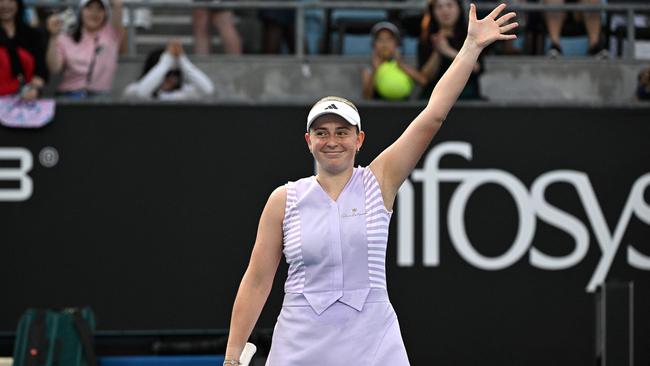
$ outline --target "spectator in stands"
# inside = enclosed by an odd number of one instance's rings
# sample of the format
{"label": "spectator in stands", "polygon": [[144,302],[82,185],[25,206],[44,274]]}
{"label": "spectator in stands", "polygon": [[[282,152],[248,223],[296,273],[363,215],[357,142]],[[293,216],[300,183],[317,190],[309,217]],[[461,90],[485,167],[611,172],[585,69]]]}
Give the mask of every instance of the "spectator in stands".
{"label": "spectator in stands", "polygon": [[174,40],[168,43],[166,49],[153,50],[147,57],[142,74],[139,80],[128,85],[123,93],[125,97],[133,97],[143,99],[149,99],[175,101],[190,100],[199,100],[211,95],[214,90],[213,84],[206,74],[192,64],[183,51],[180,41]]}
{"label": "spectator in stands", "polygon": [[[210,19],[218,31],[222,42],[225,53],[238,55],[242,53],[242,44],[240,35],[235,26],[233,12],[229,10],[194,9],[192,18],[194,38],[195,53],[205,55],[209,54],[211,41],[210,39],[209,24]],[[197,0],[201,2],[206,0]]]}
{"label": "spectator in stands", "polygon": [[[462,14],[462,6],[460,0],[429,0],[427,9],[422,20],[421,36],[418,45],[418,61],[420,72],[428,81],[421,94],[420,99],[428,99],[435,86],[441,77],[451,65],[460,50],[467,35],[467,23]],[[480,99],[478,77],[482,69],[482,58],[479,58],[459,99]]]}
{"label": "spectator in stands", "polygon": [[47,78],[47,71],[45,63],[45,43],[39,32],[27,25],[24,21],[24,5],[22,0],[0,0],[0,96],[15,94],[19,93],[24,99],[31,100],[36,99]]}
{"label": "spectator in stands", "polygon": [[374,25],[371,31],[373,41],[373,49],[370,67],[362,69],[363,95],[364,99],[401,100],[405,100],[411,95],[412,87],[414,81],[421,85],[426,84],[426,79],[414,68],[403,62],[398,49],[400,38],[400,32],[396,26],[389,22],[381,22]]}
{"label": "spectator in stands", "polygon": [[121,0],[113,0],[112,9],[109,5],[109,0],[80,0],[79,11],[77,23],[72,34],[61,34],[62,22],[57,14],[50,16],[47,21],[47,28],[51,35],[47,53],[47,63],[51,73],[62,73],[62,80],[57,89],[58,95],[76,98],[83,98],[92,96],[105,95],[110,92],[117,66],[117,59],[120,42],[124,32],[122,24],[122,5]]}
{"label": "spectator in stands", "polygon": [[[609,57],[608,51],[604,48],[604,44],[601,38],[601,12],[584,12],[583,16],[589,44],[588,54],[600,58],[605,58]],[[551,42],[551,47],[549,48],[548,55],[553,58],[558,57],[562,55],[562,50],[560,44],[560,38],[562,29],[566,16],[566,12],[558,11],[553,12],[546,12],[545,15],[546,24]],[[564,4],[566,0],[544,0],[544,4],[551,5]],[[580,2],[587,4],[600,4],[602,0],[580,0]]]}
{"label": "spectator in stands", "polygon": [[646,68],[639,73],[638,80],[638,84],[637,88],[636,95],[638,101],[650,101],[650,68]]}

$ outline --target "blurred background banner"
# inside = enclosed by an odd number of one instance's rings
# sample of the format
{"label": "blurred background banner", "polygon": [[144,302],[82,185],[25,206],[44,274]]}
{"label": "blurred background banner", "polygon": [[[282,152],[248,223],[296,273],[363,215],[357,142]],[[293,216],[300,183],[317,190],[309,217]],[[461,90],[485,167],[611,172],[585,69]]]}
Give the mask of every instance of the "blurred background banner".
{"label": "blurred background banner", "polygon": [[[468,364],[584,365],[593,363],[596,345],[595,291],[605,280],[634,281],[635,360],[640,366],[650,363],[650,125],[649,108],[496,106],[463,103],[455,107],[414,173],[401,189],[392,219],[387,264],[389,290],[413,365]],[[89,305],[96,311],[98,330],[227,328],[234,297],[254,242],[258,217],[269,194],[279,185],[312,174],[313,163],[304,141],[305,106],[195,105],[191,107],[172,105],[61,104],[53,123],[38,131],[0,129],[0,227],[2,231],[0,278],[0,331],[13,331],[25,307]],[[370,103],[359,106],[367,137],[357,162],[364,166],[402,132],[422,107],[418,105],[381,106]],[[281,264],[269,302],[257,327],[272,328],[280,308],[286,267]]]}

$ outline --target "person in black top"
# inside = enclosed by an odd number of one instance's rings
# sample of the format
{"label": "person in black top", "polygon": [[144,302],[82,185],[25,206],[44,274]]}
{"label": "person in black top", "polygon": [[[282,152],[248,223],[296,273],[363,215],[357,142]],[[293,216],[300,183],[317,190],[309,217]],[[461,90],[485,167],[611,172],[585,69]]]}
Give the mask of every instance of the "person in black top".
{"label": "person in black top", "polygon": [[25,23],[24,18],[24,5],[22,0],[0,0],[0,96],[15,94],[19,93],[24,99],[31,100],[37,98],[48,76],[45,61],[45,41],[39,32]]}
{"label": "person in black top", "polygon": [[[460,0],[429,0],[427,9],[422,20],[422,28],[418,48],[418,64],[421,74],[428,79],[428,83],[424,86],[420,99],[428,99],[438,81],[452,63],[458,52],[462,47],[467,35],[467,23],[464,17]],[[478,77],[481,71],[481,58],[479,58],[459,99],[480,99]]]}

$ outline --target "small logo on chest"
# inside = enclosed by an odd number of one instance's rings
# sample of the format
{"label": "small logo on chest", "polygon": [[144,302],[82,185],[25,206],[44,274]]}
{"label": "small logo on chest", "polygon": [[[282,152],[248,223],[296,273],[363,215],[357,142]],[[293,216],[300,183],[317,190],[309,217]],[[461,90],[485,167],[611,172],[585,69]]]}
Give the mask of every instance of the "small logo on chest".
{"label": "small logo on chest", "polygon": [[366,212],[358,209],[356,208],[351,208],[353,209],[349,210],[340,216],[344,217],[348,217],[361,216],[366,215]]}

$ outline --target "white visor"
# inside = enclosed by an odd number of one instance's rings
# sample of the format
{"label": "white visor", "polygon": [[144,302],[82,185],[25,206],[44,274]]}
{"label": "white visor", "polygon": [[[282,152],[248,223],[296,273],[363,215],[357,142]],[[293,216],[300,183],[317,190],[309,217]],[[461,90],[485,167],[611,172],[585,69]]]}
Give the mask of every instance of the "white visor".
{"label": "white visor", "polygon": [[326,100],[317,103],[309,112],[307,120],[307,132],[309,132],[310,127],[315,120],[319,117],[326,114],[336,114],[344,119],[353,126],[357,126],[360,132],[361,130],[361,123],[359,113],[354,108],[343,102],[332,100]]}

